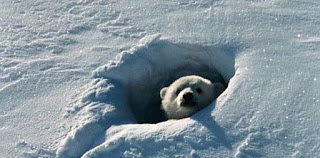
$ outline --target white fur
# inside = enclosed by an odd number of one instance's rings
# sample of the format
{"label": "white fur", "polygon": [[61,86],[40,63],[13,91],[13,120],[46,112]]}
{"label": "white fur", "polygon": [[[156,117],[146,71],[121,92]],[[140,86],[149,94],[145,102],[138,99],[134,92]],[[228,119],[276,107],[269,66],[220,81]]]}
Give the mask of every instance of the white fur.
{"label": "white fur", "polygon": [[[211,83],[211,81],[207,79],[203,78],[199,76],[192,75],[190,76],[185,76],[178,79],[174,82],[168,87],[163,88],[160,92],[160,96],[162,100],[162,108],[165,112],[169,120],[170,119],[178,119],[188,117],[192,115],[196,112],[208,105],[218,97],[225,88],[221,83]],[[192,93],[193,97],[192,101],[196,104],[186,104],[189,106],[186,106],[185,101],[183,97],[187,93]],[[201,93],[197,92],[197,88],[201,88]],[[179,95],[176,94],[178,89],[180,90]]]}

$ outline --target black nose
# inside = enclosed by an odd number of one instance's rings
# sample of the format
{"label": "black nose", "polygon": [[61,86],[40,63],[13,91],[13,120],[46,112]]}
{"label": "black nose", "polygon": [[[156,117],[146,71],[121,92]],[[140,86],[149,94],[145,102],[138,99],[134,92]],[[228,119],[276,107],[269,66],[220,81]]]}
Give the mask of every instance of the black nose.
{"label": "black nose", "polygon": [[190,92],[188,92],[183,95],[183,99],[187,102],[192,101],[193,97],[193,94]]}

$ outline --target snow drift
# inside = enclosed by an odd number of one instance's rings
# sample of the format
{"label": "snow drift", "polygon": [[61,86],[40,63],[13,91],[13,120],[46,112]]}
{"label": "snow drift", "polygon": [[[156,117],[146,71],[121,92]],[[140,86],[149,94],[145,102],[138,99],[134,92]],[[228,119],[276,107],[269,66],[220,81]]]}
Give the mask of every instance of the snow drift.
{"label": "snow drift", "polygon": [[[3,0],[0,6],[0,144],[0,158],[25,157],[121,157],[230,157],[238,158],[251,157],[319,157],[320,153],[320,81],[319,51],[320,47],[320,1],[314,0],[293,1],[285,0],[241,0],[237,1],[221,0],[170,0],[164,1],[150,0],[132,1],[128,0],[112,1],[97,0],[39,1]],[[135,115],[132,103],[140,101],[146,105],[151,101],[156,102],[156,94],[133,98],[131,94],[132,83],[140,77],[146,82],[141,86],[156,84],[156,80],[164,79],[160,84],[164,85],[172,79],[164,74],[151,78],[155,72],[159,73],[168,68],[172,77],[179,74],[173,68],[178,68],[183,61],[197,66],[189,68],[203,71],[218,72],[228,84],[228,88],[210,105],[189,118],[165,121],[155,124],[139,124],[146,117],[139,118]],[[143,92],[154,91],[158,93],[156,87],[144,86]],[[147,35],[161,33],[167,40],[156,36],[148,36],[139,43],[139,40]],[[117,54],[117,59],[106,66],[99,67],[114,59]],[[228,81],[232,74],[233,66],[236,74]],[[173,58],[168,61],[166,56]],[[163,66],[155,67],[161,63]]]}
{"label": "snow drift", "polygon": [[[98,68],[92,73],[95,79],[90,87],[82,97],[81,102],[68,111],[79,113],[81,119],[86,119],[81,121],[79,126],[72,130],[60,147],[57,153],[58,157],[77,157],[83,154],[88,150],[101,143],[105,140],[107,141],[94,150],[101,152],[105,155],[113,152],[110,140],[104,136],[105,132],[110,126],[131,123],[155,123],[164,121],[160,107],[160,98],[159,93],[161,88],[167,86],[179,77],[187,75],[198,75],[209,79],[213,82],[219,82],[227,84],[235,72],[234,67],[234,60],[232,56],[228,56],[226,52],[223,51],[222,47],[194,45],[181,43],[172,43],[165,39],[161,39],[161,35],[157,34],[142,38],[138,45],[118,55],[116,60]],[[150,129],[146,126],[157,126],[155,125],[141,125],[140,128]],[[102,155],[91,151],[87,155]],[[161,126],[156,128],[163,128]],[[126,134],[131,132],[124,132]]]}

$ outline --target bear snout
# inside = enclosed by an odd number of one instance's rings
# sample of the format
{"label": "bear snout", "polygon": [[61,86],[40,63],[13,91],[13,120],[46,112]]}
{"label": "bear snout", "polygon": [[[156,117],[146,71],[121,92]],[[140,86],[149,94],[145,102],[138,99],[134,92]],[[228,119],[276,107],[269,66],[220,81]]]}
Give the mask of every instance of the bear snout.
{"label": "bear snout", "polygon": [[181,106],[188,107],[192,107],[197,105],[195,104],[197,104],[194,100],[195,97],[194,97],[192,92],[188,92],[182,95],[182,99],[180,103]]}
{"label": "bear snout", "polygon": [[187,103],[191,102],[193,98],[193,94],[190,92],[188,92],[184,94],[183,97],[184,101]]}

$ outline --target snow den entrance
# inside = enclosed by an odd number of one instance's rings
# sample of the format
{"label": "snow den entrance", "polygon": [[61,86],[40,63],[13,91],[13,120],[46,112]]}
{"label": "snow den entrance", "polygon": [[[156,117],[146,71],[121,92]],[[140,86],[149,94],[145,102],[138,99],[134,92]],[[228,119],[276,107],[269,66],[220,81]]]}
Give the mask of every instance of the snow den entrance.
{"label": "snow den entrance", "polygon": [[[134,119],[139,123],[155,123],[164,121],[162,110],[160,108],[161,101],[159,93],[162,88],[169,85],[174,81],[179,78],[186,75],[198,75],[209,79],[213,82],[221,82],[227,84],[232,76],[234,75],[234,59],[225,52],[215,47],[194,45],[179,43],[173,43],[164,39],[160,39],[160,35],[152,35],[142,39],[138,45],[127,51],[123,52],[117,56],[116,61],[112,61],[108,64],[99,68],[94,71],[94,77],[106,79],[121,86],[116,86],[113,88],[118,88],[123,93],[119,93],[119,98],[125,98],[124,105],[131,109]],[[128,113],[128,118],[131,116]]]}

